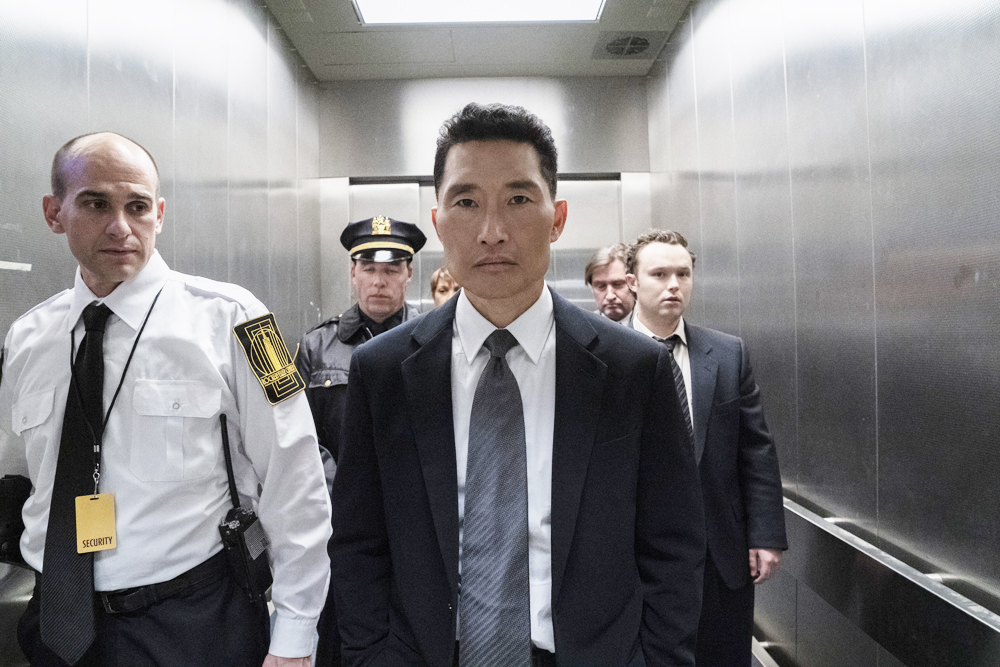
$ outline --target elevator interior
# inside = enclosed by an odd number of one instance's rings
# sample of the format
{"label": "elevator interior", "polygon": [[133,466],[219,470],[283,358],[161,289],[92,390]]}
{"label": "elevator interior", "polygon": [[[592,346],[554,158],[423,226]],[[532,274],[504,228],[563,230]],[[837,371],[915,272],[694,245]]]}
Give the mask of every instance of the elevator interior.
{"label": "elevator interior", "polygon": [[[699,257],[691,320],[744,337],[751,351],[781,461],[791,542],[784,574],[758,591],[758,635],[781,666],[994,665],[1000,663],[1000,506],[997,502],[1000,380],[1000,187],[1000,1],[980,0],[608,0],[601,20],[580,33],[567,26],[363,26],[344,0],[154,0],[140,5],[124,0],[41,0],[0,6],[0,332],[29,308],[71,284],[74,262],[64,244],[46,229],[40,213],[51,155],[68,137],[108,128],[136,138],[158,158],[167,202],[166,225],[156,245],[173,269],[243,284],[273,309],[291,350],[303,332],[351,304],[346,255],[336,241],[345,222],[380,213],[419,223],[431,240],[417,262],[407,299],[427,304],[429,275],[442,259],[429,220],[433,142],[440,122],[467,101],[522,103],[552,125],[560,151],[560,192],[571,204],[566,237],[556,244],[549,279],[558,290],[585,306],[582,266],[592,248],[631,239],[650,225],[684,232]],[[31,584],[24,572],[0,570],[0,662],[17,654],[12,629]],[[645,53],[614,55],[606,47],[626,36],[647,40]]]}

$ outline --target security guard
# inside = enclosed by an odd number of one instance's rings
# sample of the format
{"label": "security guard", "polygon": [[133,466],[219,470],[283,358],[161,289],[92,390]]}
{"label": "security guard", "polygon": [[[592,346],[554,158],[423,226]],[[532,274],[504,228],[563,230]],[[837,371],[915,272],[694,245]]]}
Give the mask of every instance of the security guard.
{"label": "security guard", "polygon": [[[29,477],[33,491],[24,504],[20,553],[37,574],[35,591],[18,626],[18,642],[34,667],[105,667],[219,665],[250,667],[307,666],[329,576],[330,506],[303,387],[274,320],[260,301],[238,286],[173,272],[154,247],[165,210],[154,159],[139,145],[114,133],[96,133],[72,139],[55,154],[51,194],[43,198],[44,217],[54,233],[65,234],[78,266],[73,287],[36,306],[14,322],[6,338],[0,392],[0,474]],[[274,631],[269,634],[266,604],[241,589],[240,569],[229,567],[219,528],[233,505],[224,454],[222,417],[227,417],[236,489],[243,505],[257,510],[273,572]]]}
{"label": "security guard", "polygon": [[[328,486],[332,486],[339,448],[340,429],[344,414],[350,360],[355,347],[419,314],[417,310],[405,303],[405,290],[412,277],[412,258],[425,244],[426,238],[416,225],[381,216],[349,224],[341,234],[341,242],[352,258],[351,281],[358,300],[351,308],[319,325],[303,337],[296,364],[306,384],[306,392],[316,425]],[[319,643],[316,665],[326,667],[340,664],[340,637],[336,630],[333,597],[331,593],[319,623]]]}

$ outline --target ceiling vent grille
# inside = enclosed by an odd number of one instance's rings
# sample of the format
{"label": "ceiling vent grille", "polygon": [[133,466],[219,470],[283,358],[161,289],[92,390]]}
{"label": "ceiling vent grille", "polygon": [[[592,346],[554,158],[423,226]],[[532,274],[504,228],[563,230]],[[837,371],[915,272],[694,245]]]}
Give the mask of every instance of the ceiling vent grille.
{"label": "ceiling vent grille", "polygon": [[601,32],[592,54],[592,59],[623,59],[654,60],[662,48],[669,33],[658,31],[653,32]]}
{"label": "ceiling vent grille", "polygon": [[607,52],[615,56],[631,56],[641,54],[649,49],[649,40],[642,37],[630,36],[618,38],[607,44],[605,48]]}

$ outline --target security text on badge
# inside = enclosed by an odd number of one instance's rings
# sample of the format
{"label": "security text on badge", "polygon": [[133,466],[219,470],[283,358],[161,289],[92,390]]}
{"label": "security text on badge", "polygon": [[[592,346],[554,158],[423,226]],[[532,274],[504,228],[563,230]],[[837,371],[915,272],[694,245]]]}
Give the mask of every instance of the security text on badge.
{"label": "security text on badge", "polygon": [[116,536],[114,494],[107,493],[101,494],[76,497],[77,553],[83,553],[101,551],[116,548]]}

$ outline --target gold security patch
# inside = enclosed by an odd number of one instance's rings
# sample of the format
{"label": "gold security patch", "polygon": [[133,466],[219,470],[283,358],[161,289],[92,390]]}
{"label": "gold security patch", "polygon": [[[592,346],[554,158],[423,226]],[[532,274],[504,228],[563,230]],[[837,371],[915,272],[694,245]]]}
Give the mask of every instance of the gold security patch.
{"label": "gold security patch", "polygon": [[305,385],[296,368],[279,331],[273,313],[268,313],[234,327],[234,332],[243,349],[251,369],[261,385],[270,404],[277,404],[304,389]]}

